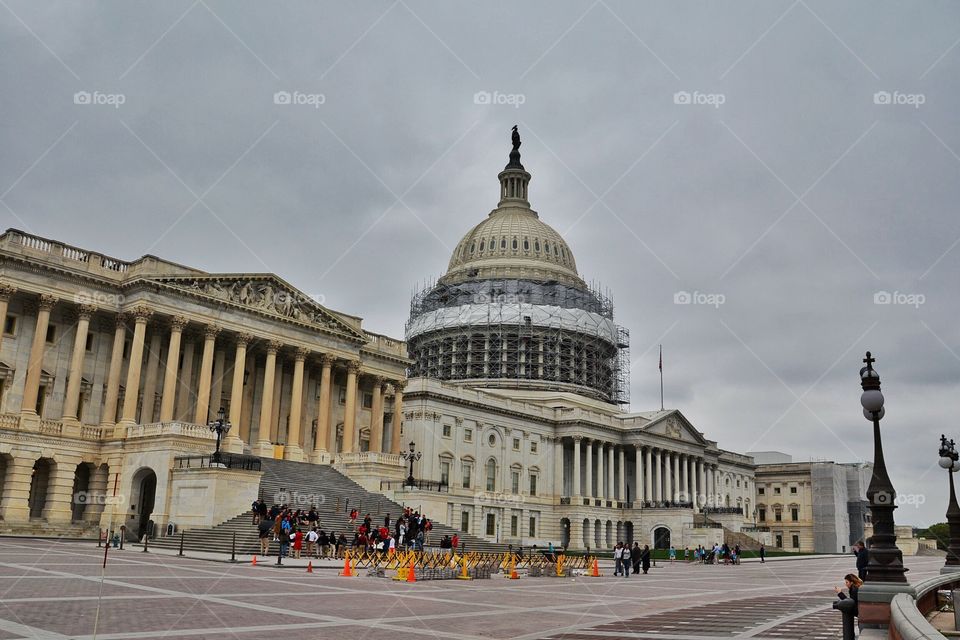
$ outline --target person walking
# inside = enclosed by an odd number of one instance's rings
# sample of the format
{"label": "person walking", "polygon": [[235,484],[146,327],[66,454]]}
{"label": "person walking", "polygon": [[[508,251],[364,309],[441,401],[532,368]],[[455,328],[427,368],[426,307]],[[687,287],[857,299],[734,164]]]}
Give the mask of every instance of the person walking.
{"label": "person walking", "polygon": [[676,552],[675,548],[671,545],[669,548],[669,552],[668,553],[671,566],[675,562],[676,558]]}
{"label": "person walking", "polygon": [[858,576],[861,581],[867,580],[867,569],[869,562],[869,552],[862,541],[858,541],[854,546],[853,550],[856,556],[856,567],[858,571]]}
{"label": "person walking", "polygon": [[649,545],[645,545],[641,553],[641,563],[643,574],[647,574],[650,568],[651,556]]}
{"label": "person walking", "polygon": [[615,564],[615,569],[614,576],[619,576],[622,566],[623,551],[623,547],[622,542],[618,542],[614,549],[613,555]]}
{"label": "person walking", "polygon": [[631,558],[632,570],[632,574],[639,574],[640,570],[640,566],[642,551],[639,546],[639,543],[635,541],[630,553]]}
{"label": "person walking", "polygon": [[759,551],[759,555],[761,562],[761,563],[765,563],[765,544],[761,543]]}

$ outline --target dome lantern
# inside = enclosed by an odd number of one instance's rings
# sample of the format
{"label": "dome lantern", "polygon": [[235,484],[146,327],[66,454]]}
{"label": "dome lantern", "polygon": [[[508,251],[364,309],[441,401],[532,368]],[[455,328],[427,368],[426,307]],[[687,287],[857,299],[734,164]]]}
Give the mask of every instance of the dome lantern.
{"label": "dome lantern", "polygon": [[531,176],[524,168],[520,161],[520,155],[519,148],[521,144],[518,128],[515,124],[512,130],[512,149],[509,156],[509,162],[498,176],[501,184],[501,194],[499,206],[509,205],[511,204],[529,208],[528,193],[528,186]]}

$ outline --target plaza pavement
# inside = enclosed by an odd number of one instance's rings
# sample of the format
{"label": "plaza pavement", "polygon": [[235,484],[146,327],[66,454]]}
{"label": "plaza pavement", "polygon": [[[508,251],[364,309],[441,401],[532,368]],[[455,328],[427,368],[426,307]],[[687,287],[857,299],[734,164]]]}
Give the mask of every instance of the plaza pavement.
{"label": "plaza pavement", "polygon": [[[370,577],[340,578],[329,564],[310,574],[301,566],[274,567],[272,557],[253,566],[142,551],[137,547],[110,551],[106,572],[102,575],[103,550],[88,542],[1,538],[0,543],[0,640],[20,638],[103,640],[173,638],[229,640],[318,639],[370,640],[426,637],[460,639],[496,638],[533,639],[663,638],[673,640],[725,637],[816,640],[839,637],[839,614],[831,609],[833,589],[853,567],[853,556],[833,556],[727,566],[705,566],[662,563],[647,576],[613,577],[611,562],[600,564],[605,577],[494,579],[470,581],[423,581],[411,584]],[[944,559],[936,557],[906,558],[912,582],[936,574]]]}

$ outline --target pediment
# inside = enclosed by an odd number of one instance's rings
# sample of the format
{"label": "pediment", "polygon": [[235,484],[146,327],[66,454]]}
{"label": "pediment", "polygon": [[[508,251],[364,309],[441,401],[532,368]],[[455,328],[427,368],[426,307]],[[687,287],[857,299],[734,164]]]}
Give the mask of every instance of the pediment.
{"label": "pediment", "polygon": [[702,435],[680,412],[675,410],[664,415],[654,420],[642,428],[644,432],[665,436],[677,440],[688,442],[694,442],[700,444],[708,444]]}
{"label": "pediment", "polygon": [[150,282],[197,297],[254,311],[266,315],[297,323],[315,327],[363,343],[368,341],[367,336],[324,307],[311,297],[295,288],[273,274],[220,274],[218,275],[150,278]]}

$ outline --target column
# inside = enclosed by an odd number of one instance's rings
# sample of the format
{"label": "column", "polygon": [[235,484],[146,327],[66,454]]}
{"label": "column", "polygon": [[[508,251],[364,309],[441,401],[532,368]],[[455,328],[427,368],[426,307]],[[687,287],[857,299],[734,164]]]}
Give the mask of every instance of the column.
{"label": "column", "polygon": [[295,352],[294,368],[291,392],[291,401],[288,433],[283,456],[285,460],[301,461],[304,459],[303,450],[299,443],[300,439],[303,393],[304,363],[308,350],[304,348],[297,348]]}
{"label": "column", "polygon": [[714,506],[715,497],[714,494],[715,490],[714,481],[714,476],[711,465],[705,465],[705,472],[707,483],[707,506],[711,507]]}
{"label": "column", "polygon": [[57,460],[55,465],[50,471],[46,499],[46,503],[42,512],[42,517],[46,519],[48,523],[70,523],[72,519],[72,509],[73,489],[77,465],[81,460],[65,460]]}
{"label": "column", "polygon": [[678,493],[678,500],[686,501],[688,499],[689,491],[687,483],[687,461],[685,453],[678,456],[678,470],[680,481],[680,489]]}
{"label": "column", "polygon": [[377,376],[373,380],[370,435],[370,444],[369,451],[379,453],[383,451],[383,396],[385,389],[385,378]]}
{"label": "column", "polygon": [[707,490],[704,463],[704,458],[698,458],[697,465],[699,488],[699,499],[701,503],[705,501],[708,494]]}
{"label": "column", "polygon": [[194,393],[192,385],[192,370],[193,366],[195,345],[193,336],[189,332],[185,337],[183,350],[182,367],[176,381],[176,386],[178,390],[176,406],[175,419],[179,421],[185,421],[191,418],[190,411]]}
{"label": "column", "polygon": [[2,500],[0,510],[5,522],[28,522],[29,516],[29,496],[34,465],[36,458],[24,456],[35,456],[39,454],[13,451],[7,461],[5,479],[2,489]]}
{"label": "column", "polygon": [[124,314],[117,314],[115,321],[115,331],[107,379],[107,387],[105,396],[103,413],[101,417],[101,425],[107,426],[115,424],[119,390],[119,382],[121,373],[123,349],[126,331]]}
{"label": "column", "polygon": [[269,440],[273,443],[280,443],[280,428],[282,405],[282,393],[285,369],[285,364],[282,356],[279,352],[275,366],[274,384],[272,396],[273,402],[273,412],[271,416]]}
{"label": "column", "polygon": [[253,451],[255,455],[273,458],[273,448],[270,438],[270,429],[272,420],[274,381],[276,365],[276,355],[282,343],[275,341],[270,341],[267,346],[264,380],[263,384],[257,441]]}
{"label": "column", "polygon": [[608,482],[607,497],[612,500],[616,498],[615,466],[615,456],[614,445],[610,444],[608,452],[607,467],[607,478]]}
{"label": "column", "polygon": [[152,313],[150,309],[144,306],[138,306],[133,311],[135,322],[134,335],[131,345],[126,382],[121,424],[128,426],[136,424],[136,413],[139,397],[141,371],[147,322]]}
{"label": "column", "polygon": [[89,487],[88,491],[91,496],[95,496],[96,499],[88,502],[83,514],[83,520],[90,523],[96,523],[100,521],[105,506],[103,498],[107,495],[108,481],[108,469],[106,465],[99,465],[91,472]]}
{"label": "column", "polygon": [[331,381],[331,371],[334,358],[328,354],[322,354],[321,359],[321,374],[317,418],[317,432],[313,455],[311,457],[311,462],[318,463],[323,461],[328,450],[330,415]]}
{"label": "column", "polygon": [[654,453],[654,480],[653,501],[660,501],[663,499],[662,462],[661,450],[657,449]]}
{"label": "column", "polygon": [[593,454],[593,441],[587,439],[586,446],[586,462],[585,466],[586,478],[586,496],[589,498],[593,498],[594,494],[593,469],[593,464],[592,460]]}
{"label": "column", "polygon": [[649,501],[653,500],[653,478],[652,469],[653,467],[652,452],[650,447],[646,447],[645,455],[644,482],[644,500]]}
{"label": "column", "polygon": [[178,373],[181,339],[183,330],[187,323],[187,318],[179,315],[170,320],[170,338],[165,365],[164,380],[161,401],[160,422],[168,422],[173,420],[175,401],[178,384]]}
{"label": "column", "polygon": [[[93,305],[80,305],[75,335],[62,419],[65,423],[78,424],[78,409],[82,378],[83,362],[86,350],[86,341],[91,317],[95,310]],[[0,318],[6,318],[4,313]]]}
{"label": "column", "polygon": [[21,413],[29,415],[36,416],[36,409],[43,362],[43,356],[49,322],[50,313],[57,300],[55,296],[43,294],[40,298],[37,318],[28,362],[21,407]]}
{"label": "column", "polygon": [[688,475],[688,481],[690,488],[690,494],[689,501],[695,505],[696,503],[697,488],[696,484],[695,457],[691,456],[688,456],[687,463],[688,467],[687,471]]}
{"label": "column", "polygon": [[[14,287],[6,284],[0,283],[0,321],[5,324],[9,300],[18,290]],[[2,328],[4,327],[0,327],[0,340],[2,340],[3,333]]]}
{"label": "column", "polygon": [[573,478],[572,495],[578,498],[577,505],[582,504],[582,500],[578,500],[581,496],[581,444],[582,436],[573,436],[573,455],[572,474]]}
{"label": "column", "polygon": [[247,333],[241,333],[236,336],[236,343],[233,373],[231,388],[229,421],[232,427],[224,443],[224,449],[232,453],[242,453],[244,443],[240,434],[240,430],[243,417],[243,391],[247,352],[247,347],[254,336]]}
{"label": "column", "polygon": [[345,406],[343,442],[342,453],[353,453],[356,449],[356,403],[358,376],[360,369],[360,362],[355,360],[349,362],[347,366],[347,373],[345,399]]}
{"label": "column", "polygon": [[[198,392],[193,422],[197,424],[206,425],[209,421],[209,409],[212,377],[213,361],[216,337],[220,330],[219,326],[209,323],[204,329],[204,344],[202,353],[198,384]],[[218,411],[219,407],[214,407],[214,411]]]}
{"label": "column", "polygon": [[396,381],[392,383],[394,388],[394,407],[391,440],[391,453],[396,454],[400,454],[400,447],[402,419],[403,414],[402,410],[403,392],[406,382],[404,381]]}
{"label": "column", "polygon": [[627,500],[626,487],[625,449],[622,445],[619,449],[619,467],[620,471],[618,488],[619,492],[619,499],[624,502]]}
{"label": "column", "polygon": [[667,502],[674,500],[673,466],[673,452],[664,452],[663,456],[664,472],[664,491],[662,499]]}
{"label": "column", "polygon": [[596,492],[596,497],[602,500],[605,496],[605,480],[606,480],[604,471],[605,459],[605,443],[601,442],[598,442],[597,451],[597,470],[596,483],[597,487]]}
{"label": "column", "polygon": [[140,419],[140,423],[151,423],[154,419],[154,410],[156,402],[156,395],[160,357],[162,346],[162,337],[159,328],[155,326],[151,329],[151,337],[149,346],[147,350],[147,366],[144,379],[143,398]]}
{"label": "column", "polygon": [[559,496],[564,496],[563,455],[563,443],[561,438],[552,438],[554,454],[553,462],[554,480],[554,487],[553,494]]}
{"label": "column", "polygon": [[639,445],[634,445],[635,449],[635,478],[634,507],[636,508],[644,498],[644,490],[645,486],[643,480],[644,475],[643,454],[642,447]]}
{"label": "column", "polygon": [[211,379],[210,404],[210,413],[215,416],[224,405],[223,398],[223,389],[226,372],[225,353],[223,349],[215,349],[214,354],[213,370]]}

